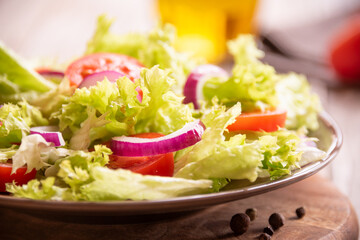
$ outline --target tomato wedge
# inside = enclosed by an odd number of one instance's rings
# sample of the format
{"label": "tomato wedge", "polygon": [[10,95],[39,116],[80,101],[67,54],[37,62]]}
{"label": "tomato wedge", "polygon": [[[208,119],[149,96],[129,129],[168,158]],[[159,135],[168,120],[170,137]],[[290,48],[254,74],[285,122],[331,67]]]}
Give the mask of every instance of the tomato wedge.
{"label": "tomato wedge", "polygon": [[286,110],[267,110],[269,111],[261,112],[243,113],[236,118],[235,122],[226,128],[230,131],[241,131],[245,130],[256,131],[261,131],[270,132],[277,131],[279,127],[284,127],[286,119]]}
{"label": "tomato wedge", "polygon": [[132,80],[140,77],[140,71],[141,67],[145,67],[141,63],[134,58],[125,55],[110,53],[94,53],[96,54],[91,54],[78,59],[71,63],[65,71],[65,75],[70,81],[70,86],[79,86],[85,77],[96,72],[98,72],[110,70],[120,72],[128,76]]}
{"label": "tomato wedge", "polygon": [[11,174],[12,168],[12,164],[10,163],[0,163],[0,192],[6,192],[6,188],[5,184],[8,183],[15,181],[17,185],[22,185],[35,178],[36,174],[36,170],[34,169],[30,172],[26,174],[27,168],[28,167],[22,167],[18,169],[17,170],[14,174]]}
{"label": "tomato wedge", "polygon": [[[119,156],[115,155],[110,155],[110,160],[107,166],[112,169],[121,168],[131,170],[131,171],[145,175],[169,176],[169,177],[173,175],[174,167],[174,160],[173,153],[168,153],[162,154],[152,156],[136,157]],[[157,133],[142,133],[140,134],[133,135],[133,137],[146,138],[155,138],[160,137],[165,135]]]}

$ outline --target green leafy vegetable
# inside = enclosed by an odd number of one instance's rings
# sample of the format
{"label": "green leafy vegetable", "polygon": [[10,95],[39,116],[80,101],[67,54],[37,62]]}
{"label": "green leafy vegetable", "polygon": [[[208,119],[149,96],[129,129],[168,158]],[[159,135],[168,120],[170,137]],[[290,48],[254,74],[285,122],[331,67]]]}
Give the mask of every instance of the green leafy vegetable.
{"label": "green leafy vegetable", "polygon": [[[49,177],[44,180],[32,180],[28,184],[21,187],[10,184],[7,186],[7,190],[16,196],[35,199],[68,200],[83,200],[92,201],[115,200],[125,200],[129,199],[136,200],[147,200],[161,199],[192,194],[203,193],[211,191],[212,181],[208,180],[191,180],[176,178],[140,175],[124,169],[112,170],[103,166],[109,161],[108,155],[112,152],[104,146],[95,146],[95,151],[87,153],[82,151],[74,151],[70,156],[57,160],[59,168],[56,177]],[[60,187],[55,185],[56,180],[64,182]]]}
{"label": "green leafy vegetable", "polygon": [[262,162],[262,169],[266,169],[266,171],[272,180],[280,178],[282,176],[291,174],[291,169],[295,167],[299,167],[298,164],[301,158],[302,152],[298,151],[298,147],[301,141],[297,133],[296,132],[287,130],[281,130],[268,134],[258,133],[259,137],[259,141],[264,155]]}
{"label": "green leafy vegetable", "polygon": [[287,110],[287,114],[286,127],[290,129],[298,129],[302,127],[305,127],[311,130],[316,130],[318,127],[318,122],[317,117],[320,110],[322,109],[318,96],[310,92],[310,86],[305,77],[305,76],[292,73],[284,75],[280,75],[280,80],[276,86],[276,90],[279,101],[279,107]]}
{"label": "green leafy vegetable", "polygon": [[[71,145],[74,149],[86,149],[93,142],[98,139],[106,140],[114,136],[127,135],[142,132],[156,132],[168,134],[181,128],[188,122],[193,121],[191,109],[186,105],[182,105],[182,98],[174,94],[171,90],[174,80],[169,76],[169,72],[161,70],[157,66],[150,69],[144,69],[141,73],[141,78],[134,83],[126,77],[118,79],[116,84],[110,82],[106,80],[97,83],[97,85],[89,88],[77,89],[73,95],[67,99],[61,110],[56,113],[52,116],[60,120],[60,129],[64,131],[67,127],[72,131],[73,135],[70,141]],[[138,93],[136,90],[137,86],[141,88],[143,92],[142,103],[137,98]]]}
{"label": "green leafy vegetable", "polygon": [[241,35],[236,39],[229,42],[229,48],[235,59],[235,65],[232,71],[232,76],[227,79],[216,77],[208,79],[204,84],[203,89],[203,94],[206,101],[210,103],[213,97],[217,97],[219,101],[227,106],[232,106],[238,102],[242,102],[242,108],[244,112],[259,110],[270,106],[274,107],[279,103],[276,94],[275,87],[278,80],[276,73],[273,67],[262,63],[257,59],[264,54],[259,50],[257,48],[254,40],[251,35]]}
{"label": "green leafy vegetable", "polygon": [[6,147],[10,147],[13,143],[17,143],[21,141],[22,137],[26,135],[30,131],[30,127],[37,126],[48,125],[48,121],[44,118],[42,116],[41,112],[36,108],[23,101],[17,105],[11,104],[7,104],[3,105],[0,109],[0,148]]}
{"label": "green leafy vegetable", "polygon": [[245,135],[237,135],[226,141],[223,134],[227,126],[232,123],[241,112],[240,104],[237,104],[225,112],[223,112],[217,116],[207,116],[213,120],[211,120],[207,126],[202,138],[202,141],[198,142],[188,153],[179,158],[175,165],[177,171],[175,175],[177,177],[196,179],[216,178],[237,179],[248,179],[252,181],[256,180],[258,167],[261,163],[262,157],[261,151],[258,143],[245,144]]}
{"label": "green leafy vegetable", "polygon": [[177,52],[174,48],[173,44],[175,37],[175,29],[170,25],[165,25],[163,28],[159,28],[147,34],[132,33],[125,35],[120,35],[112,34],[109,30],[113,20],[108,19],[104,14],[98,18],[97,28],[93,37],[89,42],[87,47],[86,54],[89,54],[97,52],[110,52],[128,55],[137,59],[148,68],[152,67],[156,65],[163,69],[167,69],[171,70],[172,77],[176,80],[176,84],[173,89],[179,90],[184,84],[187,76],[194,67],[197,61],[185,54]]}
{"label": "green leafy vegetable", "polygon": [[[18,91],[26,91],[33,90],[41,92],[47,91],[55,87],[55,84],[45,79],[38,74],[26,65],[15,53],[8,49],[0,42],[0,75],[4,76],[5,75],[7,80],[17,85],[10,85],[8,81],[6,86],[8,86],[6,90],[8,94],[12,94]],[[4,83],[4,78],[2,81],[2,86]],[[4,91],[5,89],[0,90]]]}
{"label": "green leafy vegetable", "polygon": [[137,174],[130,171],[121,169],[114,170],[97,167],[92,169],[91,174],[95,181],[81,187],[81,191],[84,196],[85,200],[95,201],[112,200],[124,200],[128,199],[137,200],[150,200],[163,199],[180,196],[194,194],[205,193],[211,191],[212,181],[208,180],[190,180],[179,178],[163,177]]}

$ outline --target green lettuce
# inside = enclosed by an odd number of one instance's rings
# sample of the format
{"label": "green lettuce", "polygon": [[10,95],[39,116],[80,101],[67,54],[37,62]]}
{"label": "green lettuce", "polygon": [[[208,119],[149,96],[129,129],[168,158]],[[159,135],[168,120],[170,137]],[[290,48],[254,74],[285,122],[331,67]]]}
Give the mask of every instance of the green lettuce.
{"label": "green lettuce", "polygon": [[12,157],[12,162],[13,166],[12,169],[12,173],[15,173],[18,168],[25,166],[27,166],[27,173],[34,169],[39,170],[49,166],[52,163],[58,159],[62,158],[70,154],[71,150],[60,148],[58,149],[54,147],[52,143],[47,142],[40,134],[34,134],[23,137],[19,148],[16,152]]}
{"label": "green lettuce", "polygon": [[270,106],[275,107],[278,103],[275,87],[278,80],[276,73],[273,67],[262,63],[257,59],[263,56],[262,52],[256,48],[255,39],[249,35],[240,35],[238,38],[228,43],[229,48],[235,59],[235,63],[231,77],[227,79],[218,77],[210,78],[204,83],[203,90],[203,95],[208,104],[215,97],[223,104],[227,106],[232,106],[238,102],[242,102],[242,108],[244,112],[260,110]]}
{"label": "green lettuce", "polygon": [[161,69],[167,69],[171,70],[172,77],[176,80],[176,86],[172,89],[181,89],[185,82],[187,76],[195,65],[197,61],[185,54],[177,52],[174,48],[173,45],[175,37],[175,30],[173,26],[169,25],[165,25],[163,28],[159,28],[147,34],[132,33],[124,35],[117,35],[110,32],[109,30],[113,20],[111,20],[104,15],[101,15],[98,19],[97,28],[93,37],[88,43],[86,54],[89,54],[99,52],[110,52],[128,55],[137,59],[148,68],[158,65]]}
{"label": "green lettuce", "polygon": [[13,102],[20,101],[22,97],[28,99],[32,97],[36,97],[36,92],[45,92],[55,87],[56,86],[52,82],[45,79],[30,68],[14,53],[9,49],[6,48],[3,43],[0,42],[0,99],[0,103]]}
{"label": "green lettuce", "polygon": [[208,180],[190,180],[179,178],[154,176],[137,174],[130,171],[121,169],[114,170],[97,167],[92,169],[91,176],[95,179],[90,183],[81,187],[81,192],[85,199],[91,201],[114,200],[125,200],[129,199],[134,200],[153,200],[162,199],[193,194],[205,193],[211,191],[212,181]]}
{"label": "green lettuce", "polygon": [[57,111],[61,108],[63,103],[65,103],[66,98],[71,96],[74,92],[75,91],[74,87],[71,87],[67,78],[64,78],[57,87],[47,92],[42,94],[36,98],[30,98],[29,102],[40,110],[45,117],[50,118],[51,114]]}
{"label": "green lettuce", "polygon": [[280,80],[276,86],[276,90],[279,101],[279,107],[287,110],[286,127],[290,129],[298,129],[302,127],[312,130],[316,130],[319,126],[318,121],[318,112],[322,109],[319,98],[316,94],[311,93],[309,84],[305,77],[305,76],[293,73],[289,73],[291,74],[280,75]]}
{"label": "green lettuce", "polygon": [[234,56],[235,64],[238,65],[246,65],[250,63],[260,63],[259,59],[263,57],[264,57],[264,52],[257,48],[254,35],[248,34],[242,34],[237,38],[228,42],[227,45],[230,53]]}
{"label": "green lettuce", "polygon": [[295,168],[299,168],[299,162],[301,159],[302,153],[298,149],[301,140],[296,132],[285,129],[270,133],[257,133],[262,151],[264,156],[262,163],[261,169],[265,170],[268,173],[265,176],[269,175],[271,180],[277,179],[285,175],[291,174],[291,169]]}
{"label": "green lettuce", "polygon": [[[157,66],[150,69],[143,69],[141,73],[141,78],[133,82],[126,77],[119,78],[116,83],[111,83],[106,79],[89,88],[77,89],[71,97],[67,98],[61,109],[53,114],[52,117],[58,119],[61,131],[69,130],[73,133],[70,141],[72,149],[85,149],[96,140],[105,141],[115,136],[128,135],[140,132],[156,132],[168,134],[177,130],[184,126],[188,122],[193,121],[191,109],[186,105],[182,104],[182,98],[177,96],[170,90],[175,81],[169,76],[169,71],[160,70]],[[140,103],[137,97],[138,93],[135,89],[139,86],[143,93],[142,101]]]}
{"label": "green lettuce", "polygon": [[235,119],[241,112],[241,105],[238,103],[224,113],[224,108],[215,111],[218,115],[211,113],[203,118],[208,118],[203,122],[207,122],[206,128],[201,141],[194,145],[190,151],[180,157],[175,163],[176,169],[175,177],[198,179],[211,178],[220,179],[248,179],[251,181],[255,181],[257,177],[258,167],[261,163],[263,156],[258,142],[248,143],[245,142],[245,135],[238,134],[227,140],[225,139],[224,132],[227,126],[235,121]]}
{"label": "green lettuce", "polygon": [[212,181],[208,180],[196,180],[198,181],[177,178],[141,175],[130,171],[121,169],[113,170],[104,167],[109,160],[110,149],[104,146],[97,145],[94,152],[73,151],[70,155],[64,158],[56,160],[55,164],[58,168],[54,176],[47,177],[45,180],[32,180],[27,185],[19,186],[12,184],[7,184],[7,190],[16,196],[35,199],[100,201],[107,200],[125,200],[129,199],[136,200],[146,200],[163,199],[191,194],[204,193],[211,191]]}
{"label": "green lettuce", "polygon": [[7,192],[14,194],[14,196],[19,197],[32,199],[39,200],[65,200],[64,197],[65,193],[67,190],[66,188],[62,188],[55,185],[55,177],[48,177],[48,178],[41,180],[36,179],[29,181],[26,185],[20,186],[15,185],[10,183],[6,184],[6,188]]}
{"label": "green lettuce", "polygon": [[30,127],[37,126],[48,125],[48,121],[44,118],[42,116],[41,112],[37,108],[30,105],[27,102],[23,101],[16,105],[11,103],[3,105],[0,109],[0,148],[7,147],[11,147],[12,143],[16,143],[21,142],[22,137],[26,135],[30,131]]}
{"label": "green lettuce", "polygon": [[0,161],[1,163],[5,163],[14,156],[17,150],[17,145],[12,145],[11,147],[7,148],[0,148]]}

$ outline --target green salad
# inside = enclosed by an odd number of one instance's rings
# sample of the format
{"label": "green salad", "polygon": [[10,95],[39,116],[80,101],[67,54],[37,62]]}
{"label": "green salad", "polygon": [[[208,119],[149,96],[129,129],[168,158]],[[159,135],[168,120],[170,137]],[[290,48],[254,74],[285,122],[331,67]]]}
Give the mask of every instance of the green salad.
{"label": "green salad", "polygon": [[177,52],[174,48],[175,30],[171,25],[165,25],[145,34],[133,33],[125,35],[118,35],[110,31],[112,21],[104,15],[99,17],[95,33],[88,43],[86,52],[61,69],[41,68],[34,70],[0,42],[0,191],[8,192],[17,197],[47,200],[82,201],[141,200],[167,199],[180,196],[218,192],[231,181],[243,179],[253,182],[259,178],[279,179],[307,163],[322,159],[327,154],[316,147],[316,139],[307,137],[307,133],[318,128],[317,117],[321,107],[318,97],[311,93],[306,77],[294,73],[278,74],[273,67],[260,61],[264,53],[258,49],[253,35],[242,35],[228,42],[228,49],[235,59],[231,74],[216,65],[205,64],[187,54]]}

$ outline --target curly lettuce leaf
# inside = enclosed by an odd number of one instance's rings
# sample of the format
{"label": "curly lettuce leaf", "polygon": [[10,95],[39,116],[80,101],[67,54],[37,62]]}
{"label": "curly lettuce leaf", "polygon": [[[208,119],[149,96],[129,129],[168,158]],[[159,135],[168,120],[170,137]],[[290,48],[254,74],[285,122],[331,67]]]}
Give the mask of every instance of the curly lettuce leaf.
{"label": "curly lettuce leaf", "polygon": [[248,34],[242,34],[237,38],[228,42],[227,45],[230,53],[234,56],[235,64],[238,65],[245,65],[251,63],[259,63],[259,59],[263,57],[264,57],[264,52],[257,48],[254,35]]}
{"label": "curly lettuce leaf", "polygon": [[263,56],[263,52],[256,48],[255,39],[250,35],[240,35],[238,38],[228,43],[230,51],[234,55],[235,63],[231,77],[227,79],[218,77],[210,78],[204,83],[203,90],[203,95],[208,104],[215,97],[223,104],[227,106],[232,106],[238,102],[241,102],[243,111],[246,112],[261,110],[267,107],[275,107],[278,103],[275,87],[278,79],[274,68],[268,65],[262,63],[257,59]]}
{"label": "curly lettuce leaf", "polygon": [[0,148],[6,147],[10,147],[13,143],[17,143],[21,141],[22,137],[26,135],[30,131],[30,127],[37,126],[48,125],[48,121],[44,118],[42,116],[41,112],[36,108],[24,101],[17,104],[19,105],[11,104],[4,104],[0,109]]}
{"label": "curly lettuce leaf", "polygon": [[279,107],[287,110],[287,114],[286,127],[290,129],[298,129],[304,127],[311,130],[315,130],[319,127],[318,120],[318,114],[322,108],[319,98],[316,94],[311,93],[309,84],[305,77],[305,76],[293,73],[289,73],[291,74],[280,75],[280,81],[277,83],[276,88],[277,96],[279,100]]}
{"label": "curly lettuce leaf", "polygon": [[141,104],[136,97],[138,93],[135,89],[139,85],[124,77],[118,80],[117,83],[111,83],[106,79],[96,84],[98,85],[88,88],[76,89],[75,93],[70,97],[66,98],[65,102],[59,110],[51,115],[52,117],[59,120],[59,126],[61,131],[68,130],[72,133],[70,142],[74,149],[86,149],[90,143],[98,139],[106,140],[114,136],[131,134],[135,132],[134,128],[136,117],[147,102],[147,96],[144,97]]}
{"label": "curly lettuce leaf", "polygon": [[277,179],[285,175],[291,174],[291,169],[300,167],[298,162],[301,160],[302,152],[298,148],[301,142],[301,140],[296,132],[284,129],[278,131],[266,134],[264,133],[257,133],[261,147],[264,156],[261,168],[268,173],[264,175],[269,175],[271,180]]}
{"label": "curly lettuce leaf", "polygon": [[227,126],[235,121],[235,119],[241,112],[241,107],[239,103],[225,112],[224,106],[216,109],[203,117],[206,124],[206,128],[201,141],[194,145],[188,152],[184,154],[176,161],[175,166],[176,171],[175,176],[184,178],[197,179],[211,178],[220,179],[248,179],[251,181],[255,181],[257,177],[257,170],[263,157],[259,143],[245,143],[245,135],[236,135],[227,140],[225,139],[224,132]]}
{"label": "curly lettuce leaf", "polygon": [[62,188],[55,185],[55,177],[50,177],[43,180],[39,180],[35,179],[30,181],[25,185],[21,186],[18,186],[14,184],[6,184],[6,188],[7,192],[14,194],[14,196],[19,197],[38,200],[64,200],[64,194],[67,190],[66,188]]}
{"label": "curly lettuce leaf", "polygon": [[183,98],[176,95],[171,89],[175,83],[173,78],[170,77],[169,71],[165,71],[155,67],[150,70],[143,70],[141,73],[141,83],[140,87],[149,99],[147,106],[143,108],[137,117],[137,121],[135,125],[135,130],[137,133],[146,132],[157,132],[165,134],[171,133],[183,127],[187,123],[193,121],[192,112],[189,106],[182,104]]}
{"label": "curly lettuce leaf", "polygon": [[[111,83],[106,79],[89,88],[77,89],[73,95],[67,99],[61,110],[53,114],[53,117],[59,119],[59,124],[62,131],[68,129],[73,133],[70,141],[72,149],[85,149],[96,140],[105,141],[115,136],[128,135],[140,132],[156,132],[168,134],[181,128],[188,122],[193,121],[191,109],[186,105],[182,105],[182,98],[175,95],[171,90],[174,80],[169,76],[169,72],[162,70],[157,67],[150,69],[143,69],[141,73],[141,78],[133,82],[126,77],[119,78],[116,83]],[[139,86],[144,94],[141,103],[137,98],[138,93],[135,89]]]}
{"label": "curly lettuce leaf", "polygon": [[27,167],[27,173],[34,169],[39,170],[45,167],[48,167],[53,162],[58,159],[70,154],[72,152],[69,150],[60,148],[58,149],[54,147],[52,143],[47,142],[40,134],[34,134],[23,137],[20,147],[12,157],[13,166],[12,169],[12,173],[15,173],[17,169],[26,165]]}
{"label": "curly lettuce leaf", "polygon": [[196,64],[196,61],[185,54],[177,52],[173,47],[175,36],[175,29],[170,25],[166,25],[162,28],[159,28],[147,34],[132,33],[124,35],[118,35],[114,34],[109,31],[111,25],[113,21],[104,15],[98,17],[97,28],[93,37],[88,43],[86,54],[89,54],[97,52],[110,52],[128,55],[137,59],[148,68],[158,65],[161,68],[171,70],[172,77],[176,80],[176,86],[172,89],[181,89],[185,82],[187,76]]}

